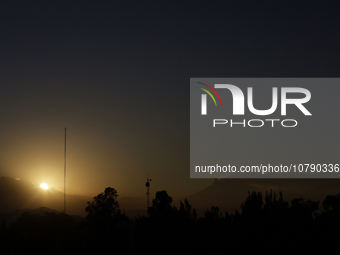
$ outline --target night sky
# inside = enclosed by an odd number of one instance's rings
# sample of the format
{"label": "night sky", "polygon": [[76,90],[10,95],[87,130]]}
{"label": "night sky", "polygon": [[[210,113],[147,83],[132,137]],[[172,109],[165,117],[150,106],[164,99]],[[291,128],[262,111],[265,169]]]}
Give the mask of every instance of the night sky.
{"label": "night sky", "polygon": [[70,194],[96,195],[109,186],[114,187],[120,196],[145,197],[145,183],[148,171],[151,179],[151,193],[165,189],[172,197],[183,197],[199,191],[212,183],[213,179],[195,180],[189,178],[189,87],[190,77],[339,77],[339,60],[340,20],[338,14],[340,3],[336,1],[105,1],[84,1],[2,1],[0,5],[0,175],[29,180],[37,184],[44,182],[59,190],[63,191],[64,143],[64,128],[67,127],[67,187]]}

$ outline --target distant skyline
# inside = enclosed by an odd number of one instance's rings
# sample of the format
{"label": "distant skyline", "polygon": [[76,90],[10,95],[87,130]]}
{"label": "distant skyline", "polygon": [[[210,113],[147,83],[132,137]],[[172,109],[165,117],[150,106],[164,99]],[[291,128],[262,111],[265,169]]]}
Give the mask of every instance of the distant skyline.
{"label": "distant skyline", "polygon": [[[338,46],[339,17],[337,12],[340,3],[328,1],[260,2],[231,2],[183,1],[177,4],[169,1],[94,2],[86,0],[78,1],[38,2],[34,1],[8,1],[0,3],[0,71],[0,175],[29,180],[37,184],[44,183],[63,192],[64,127],[67,127],[67,193],[94,196],[99,194],[107,187],[114,187],[120,196],[145,198],[147,171],[152,180],[150,190],[152,197],[158,190],[166,190],[174,199],[191,195],[212,184],[214,180],[194,180],[189,178],[189,87],[190,77],[339,77],[338,62],[340,54]],[[309,180],[301,180],[302,186],[308,186]]]}

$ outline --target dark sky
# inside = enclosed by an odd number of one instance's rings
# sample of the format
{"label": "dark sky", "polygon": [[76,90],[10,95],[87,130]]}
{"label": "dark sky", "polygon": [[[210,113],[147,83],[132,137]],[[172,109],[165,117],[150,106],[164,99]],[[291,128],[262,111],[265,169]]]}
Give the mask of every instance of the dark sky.
{"label": "dark sky", "polygon": [[63,191],[63,163],[64,127],[67,127],[67,152],[68,186],[69,193],[96,195],[109,186],[116,188],[121,196],[144,197],[147,171],[153,180],[150,188],[153,192],[164,189],[174,197],[186,196],[196,192],[210,184],[213,180],[191,180],[189,176],[189,87],[190,77],[338,77],[340,26],[338,12],[340,3],[332,1],[102,1],[2,1],[0,5],[0,175],[26,179],[37,183],[44,182]]}

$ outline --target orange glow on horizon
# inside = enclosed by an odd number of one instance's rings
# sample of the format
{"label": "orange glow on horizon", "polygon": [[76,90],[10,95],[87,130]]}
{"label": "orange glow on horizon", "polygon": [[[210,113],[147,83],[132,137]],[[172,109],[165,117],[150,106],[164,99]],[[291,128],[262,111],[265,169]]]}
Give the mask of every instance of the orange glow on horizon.
{"label": "orange glow on horizon", "polygon": [[42,188],[47,190],[49,187],[46,183],[43,183],[39,186]]}

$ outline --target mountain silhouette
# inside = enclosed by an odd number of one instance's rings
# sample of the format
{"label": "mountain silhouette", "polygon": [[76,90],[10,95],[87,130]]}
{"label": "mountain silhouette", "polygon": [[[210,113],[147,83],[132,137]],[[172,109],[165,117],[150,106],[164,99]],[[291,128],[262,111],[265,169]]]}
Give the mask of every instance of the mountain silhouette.
{"label": "mountain silhouette", "polygon": [[[35,215],[42,216],[46,213],[50,213],[61,214],[62,212],[54,210],[50,208],[44,207],[38,207],[40,208],[32,209],[27,208],[15,210],[11,212],[4,213],[0,213],[0,223],[4,223],[9,224],[13,223],[26,212],[32,215]],[[77,215],[69,215],[73,218],[78,222],[79,222],[85,218]]]}
{"label": "mountain silhouette", "polygon": [[[45,190],[33,183],[25,180],[19,180],[9,177],[0,177],[0,214],[12,213],[15,211],[33,209],[38,210],[37,208],[52,208],[44,211],[52,212],[63,212],[64,206],[64,193],[52,188]],[[127,214],[131,218],[138,217],[136,216],[146,214],[146,203],[143,199],[131,197],[119,197],[118,199],[121,210]],[[67,195],[66,198],[67,203],[66,208],[66,213],[70,215],[78,215],[82,217],[86,216],[85,208],[87,207],[87,202],[92,201],[94,196],[90,197],[78,195]],[[30,211],[36,214],[36,212]]]}
{"label": "mountain silhouette", "polygon": [[[43,207],[50,208],[58,212],[62,212],[64,208],[64,194],[56,189],[51,189],[45,190],[34,184],[28,181],[15,179],[10,177],[0,177],[0,212],[4,213],[22,209],[34,209]],[[66,212],[71,215],[76,215],[85,216],[85,208],[87,204],[93,198],[77,195],[67,195],[66,198],[67,203]]]}

